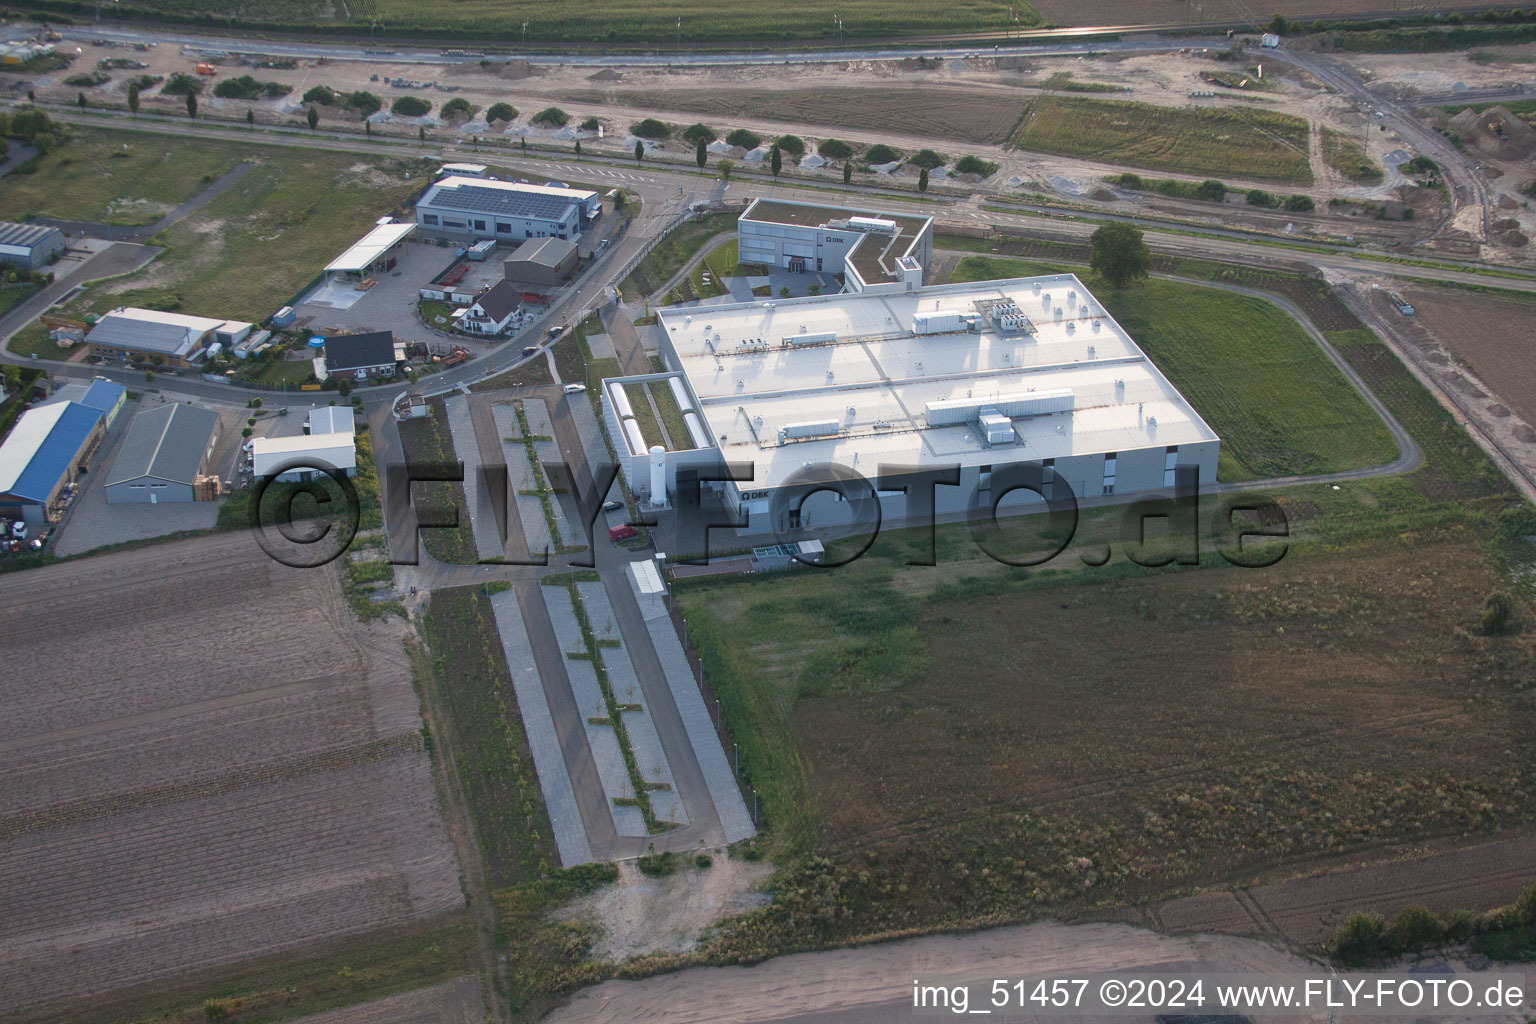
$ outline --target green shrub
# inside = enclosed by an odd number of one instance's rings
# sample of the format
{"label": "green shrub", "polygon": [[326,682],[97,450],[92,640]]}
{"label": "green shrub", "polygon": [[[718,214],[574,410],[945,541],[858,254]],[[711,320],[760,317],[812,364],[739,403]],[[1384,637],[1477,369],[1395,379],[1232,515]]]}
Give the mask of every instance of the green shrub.
{"label": "green shrub", "polygon": [[668,125],[654,118],[646,118],[631,125],[631,133],[639,138],[651,140],[661,140],[666,138],[672,133]]}
{"label": "green shrub", "polygon": [[330,87],[323,85],[317,85],[306,91],[301,98],[305,104],[316,104],[324,106],[334,106],[338,104],[338,96]]}
{"label": "green shrub", "polygon": [[1195,192],[1200,199],[1217,202],[1224,201],[1228,187],[1219,180],[1210,179],[1203,182],[1196,188]]}
{"label": "green shrub", "polygon": [[845,160],[851,158],[854,152],[853,146],[846,142],[835,139],[829,139],[820,143],[818,147],[818,153],[824,158],[832,160]]}
{"label": "green shrub", "polygon": [[1342,965],[1349,967],[1362,967],[1383,959],[1389,951],[1386,923],[1379,914],[1363,913],[1352,916],[1341,925],[1328,945],[1329,953]]}
{"label": "green shrub", "polygon": [[681,131],[682,139],[695,146],[701,141],[707,145],[715,141],[718,137],[714,130],[708,126],[701,123],[694,123]]}
{"label": "green shrub", "polygon": [[1446,940],[1453,943],[1467,942],[1478,930],[1479,916],[1471,911],[1462,909],[1452,910],[1446,921],[1444,935]]}
{"label": "green shrub", "polygon": [[781,151],[797,160],[804,155],[806,148],[804,141],[800,137],[790,134],[779,136],[775,144]]}
{"label": "green shrub", "polygon": [[932,170],[944,164],[945,156],[925,147],[919,151],[908,161],[913,165],[923,169]]}
{"label": "green shrub", "polygon": [[180,73],[171,74],[169,79],[161,89],[162,95],[200,95],[203,89],[203,82],[195,77]]}
{"label": "green shrub", "polygon": [[972,155],[968,155],[961,158],[956,164],[955,169],[958,174],[975,174],[983,178],[990,177],[997,173],[998,166],[995,162],[987,161]]}
{"label": "green shrub", "polygon": [[1410,905],[1402,909],[1392,920],[1389,931],[1390,948],[1397,953],[1414,952],[1443,943],[1447,925],[1425,907],[1418,905]]}
{"label": "green shrub", "polygon": [[1273,208],[1279,205],[1279,200],[1272,193],[1259,189],[1250,189],[1246,195],[1246,200],[1249,205],[1266,208]]}
{"label": "green shrub", "polygon": [[292,90],[292,86],[277,82],[262,82],[248,75],[218,81],[214,88],[215,97],[252,100],[264,97],[274,97],[289,94]]}
{"label": "green shrub", "polygon": [[901,154],[886,144],[877,144],[866,151],[863,160],[870,165],[881,165],[895,162],[901,158]]}
{"label": "green shrub", "polygon": [[455,97],[446,102],[440,109],[440,116],[447,120],[462,114],[465,118],[472,118],[479,108],[472,104],[465,97]]}
{"label": "green shrub", "polygon": [[671,852],[653,853],[641,856],[637,861],[637,868],[645,875],[659,877],[673,874],[677,868],[677,856]]}
{"label": "green shrub", "polygon": [[548,107],[534,114],[530,119],[533,123],[547,127],[556,128],[565,126],[569,120],[569,114],[557,107]]}
{"label": "green shrub", "polygon": [[1514,631],[1516,627],[1514,599],[1508,592],[1500,591],[1488,594],[1479,622],[1479,629],[1486,636],[1505,635]]}
{"label": "green shrub", "polygon": [[493,104],[487,109],[486,118],[488,122],[502,121],[511,122],[519,115],[517,109],[507,102],[498,102]]}
{"label": "green shrub", "polygon": [[1511,906],[1505,916],[1510,924],[1520,926],[1536,926],[1536,885],[1532,885],[1523,891],[1519,898]]}
{"label": "green shrub", "polygon": [[432,103],[415,96],[406,95],[396,99],[392,105],[391,109],[394,114],[407,117],[419,117],[430,113]]}
{"label": "green shrub", "polygon": [[695,856],[694,861],[696,867],[700,869],[709,869],[712,865],[713,861],[710,855],[701,853]]}
{"label": "green shrub", "polygon": [[744,128],[739,128],[732,131],[725,137],[725,141],[730,145],[749,150],[757,148],[761,143],[761,137],[756,133]]}
{"label": "green shrub", "polygon": [[1314,208],[1314,202],[1310,197],[1305,195],[1296,194],[1287,197],[1284,202],[1284,210],[1291,212],[1311,212]]}

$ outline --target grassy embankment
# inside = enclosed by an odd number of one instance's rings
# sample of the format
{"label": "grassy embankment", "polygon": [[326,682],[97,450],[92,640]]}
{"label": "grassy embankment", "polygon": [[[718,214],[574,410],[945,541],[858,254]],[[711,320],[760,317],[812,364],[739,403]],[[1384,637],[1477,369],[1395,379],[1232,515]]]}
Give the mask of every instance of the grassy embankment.
{"label": "grassy embankment", "polygon": [[1292,115],[1250,108],[1192,109],[1161,107],[1145,103],[1047,95],[1030,103],[1011,142],[1022,149],[1146,169],[1215,176],[1228,176],[1304,185],[1312,183],[1306,120]]}

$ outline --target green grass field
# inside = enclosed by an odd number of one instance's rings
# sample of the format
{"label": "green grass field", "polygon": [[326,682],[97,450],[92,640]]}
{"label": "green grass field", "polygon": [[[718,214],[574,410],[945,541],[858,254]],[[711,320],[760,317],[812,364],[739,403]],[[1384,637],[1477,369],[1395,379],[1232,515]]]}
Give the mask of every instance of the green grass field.
{"label": "green grass field", "polygon": [[[352,0],[341,6],[318,0],[258,0],[242,5],[234,18],[197,0],[122,0],[120,17],[135,13],[221,27],[244,23],[267,27],[311,27],[367,36],[375,23],[382,35],[401,36],[415,33],[521,42],[521,26],[526,19],[529,46],[575,41],[676,43],[680,33],[683,43],[742,39],[759,40],[836,38],[833,14],[841,16],[846,36],[888,36],[940,31],[1006,30],[1012,23],[1008,4],[989,0],[960,0],[942,5],[891,5],[875,0],[821,0],[769,10],[743,5],[716,6],[696,0],[623,0],[619,3],[575,0],[554,7],[529,0],[432,0],[426,4],[409,0]],[[42,0],[40,6],[89,16],[95,10],[87,0]],[[1011,5],[1026,26],[1040,24],[1040,15],[1026,2]]]}
{"label": "green grass field", "polygon": [[636,303],[663,285],[712,237],[732,230],[740,214],[727,212],[708,215],[689,221],[669,234],[642,260],[640,264],[619,286],[626,302]]}
{"label": "green grass field", "polygon": [[1017,148],[1146,169],[1216,176],[1228,176],[1300,184],[1311,184],[1306,120],[1289,115],[1249,108],[1179,109],[1141,103],[1046,95],[1030,103],[1012,141]]}
{"label": "green grass field", "polygon": [[[400,203],[423,181],[419,162],[254,145],[227,149],[256,165],[222,195],[151,240],[167,250],[150,265],[131,277],[93,285],[67,308],[70,314],[97,312],[151,298],[178,303],[182,312],[259,322],[286,303],[330,261]],[[156,139],[155,144],[174,158],[223,145],[203,140]]]}
{"label": "green grass field", "polygon": [[[1119,292],[1086,274],[1084,282],[1221,437],[1220,479],[1232,481],[1341,471],[1386,463],[1396,456],[1396,448],[1384,424],[1300,326],[1277,306],[1258,298],[1180,282],[1155,279]],[[960,282],[1059,272],[1060,265],[971,255],[962,260],[950,280]]]}
{"label": "green grass field", "polygon": [[135,132],[71,128],[69,143],[40,158],[36,174],[10,174],[0,190],[0,219],[20,220],[30,215],[130,225],[151,223],[203,189],[207,184],[239,163],[249,147],[207,140],[182,140]]}
{"label": "green grass field", "polygon": [[1383,180],[1384,175],[1381,167],[1366,155],[1364,143],[1353,137],[1324,126],[1321,130],[1324,156],[1327,164],[1354,182],[1374,184]]}

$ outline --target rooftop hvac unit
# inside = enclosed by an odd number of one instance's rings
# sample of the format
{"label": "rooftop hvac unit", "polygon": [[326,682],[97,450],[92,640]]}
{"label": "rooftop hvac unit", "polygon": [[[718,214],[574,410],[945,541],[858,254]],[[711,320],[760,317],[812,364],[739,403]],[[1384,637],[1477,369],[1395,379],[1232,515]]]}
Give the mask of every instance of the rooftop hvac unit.
{"label": "rooftop hvac unit", "polygon": [[895,221],[884,218],[856,216],[848,218],[847,222],[850,229],[867,232],[880,232],[891,233],[896,231],[897,225]]}
{"label": "rooftop hvac unit", "polygon": [[927,335],[959,332],[964,326],[963,314],[959,311],[949,311],[934,310],[916,312],[913,316],[913,335]]}
{"label": "rooftop hvac unit", "polygon": [[1060,412],[1070,412],[1074,407],[1074,395],[1070,389],[1060,388],[985,397],[945,400],[925,403],[925,412],[929,427],[962,424],[978,419],[982,410],[994,411],[1008,418],[1044,415]]}
{"label": "rooftop hvac unit", "polygon": [[836,332],[828,331],[824,332],[809,332],[792,335],[782,336],[782,343],[786,346],[805,346],[835,342],[837,338]]}
{"label": "rooftop hvac unit", "polygon": [[826,420],[809,421],[787,424],[779,429],[780,439],[799,439],[835,435],[840,432],[840,424],[836,419]]}
{"label": "rooftop hvac unit", "polygon": [[711,437],[702,424],[697,414],[690,410],[683,414],[684,422],[696,448],[704,449],[712,447]]}
{"label": "rooftop hvac unit", "polygon": [[608,392],[616,413],[621,420],[634,418],[634,413],[625,390],[621,385],[609,385]]}
{"label": "rooftop hvac unit", "polygon": [[670,377],[669,384],[680,410],[686,412],[692,409],[692,404],[680,377]]}
{"label": "rooftop hvac unit", "polygon": [[1011,443],[1015,438],[1013,424],[1009,418],[989,407],[981,412],[979,419],[980,426],[989,444],[1000,444]]}

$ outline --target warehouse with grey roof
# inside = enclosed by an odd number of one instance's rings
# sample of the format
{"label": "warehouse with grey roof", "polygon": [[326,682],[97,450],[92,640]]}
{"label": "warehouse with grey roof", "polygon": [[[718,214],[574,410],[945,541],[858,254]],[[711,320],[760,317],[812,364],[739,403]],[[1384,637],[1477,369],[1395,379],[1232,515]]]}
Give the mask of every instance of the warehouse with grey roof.
{"label": "warehouse with grey roof", "polygon": [[58,228],[45,225],[0,222],[0,263],[9,263],[35,269],[46,265],[67,247],[65,237]]}
{"label": "warehouse with grey roof", "polygon": [[[105,486],[106,501],[112,504],[182,502],[197,500],[199,482],[207,479],[209,460],[217,439],[218,413],[188,404],[165,404],[143,410],[134,418],[121,444]],[[211,496],[217,496],[217,488],[211,488]]]}

